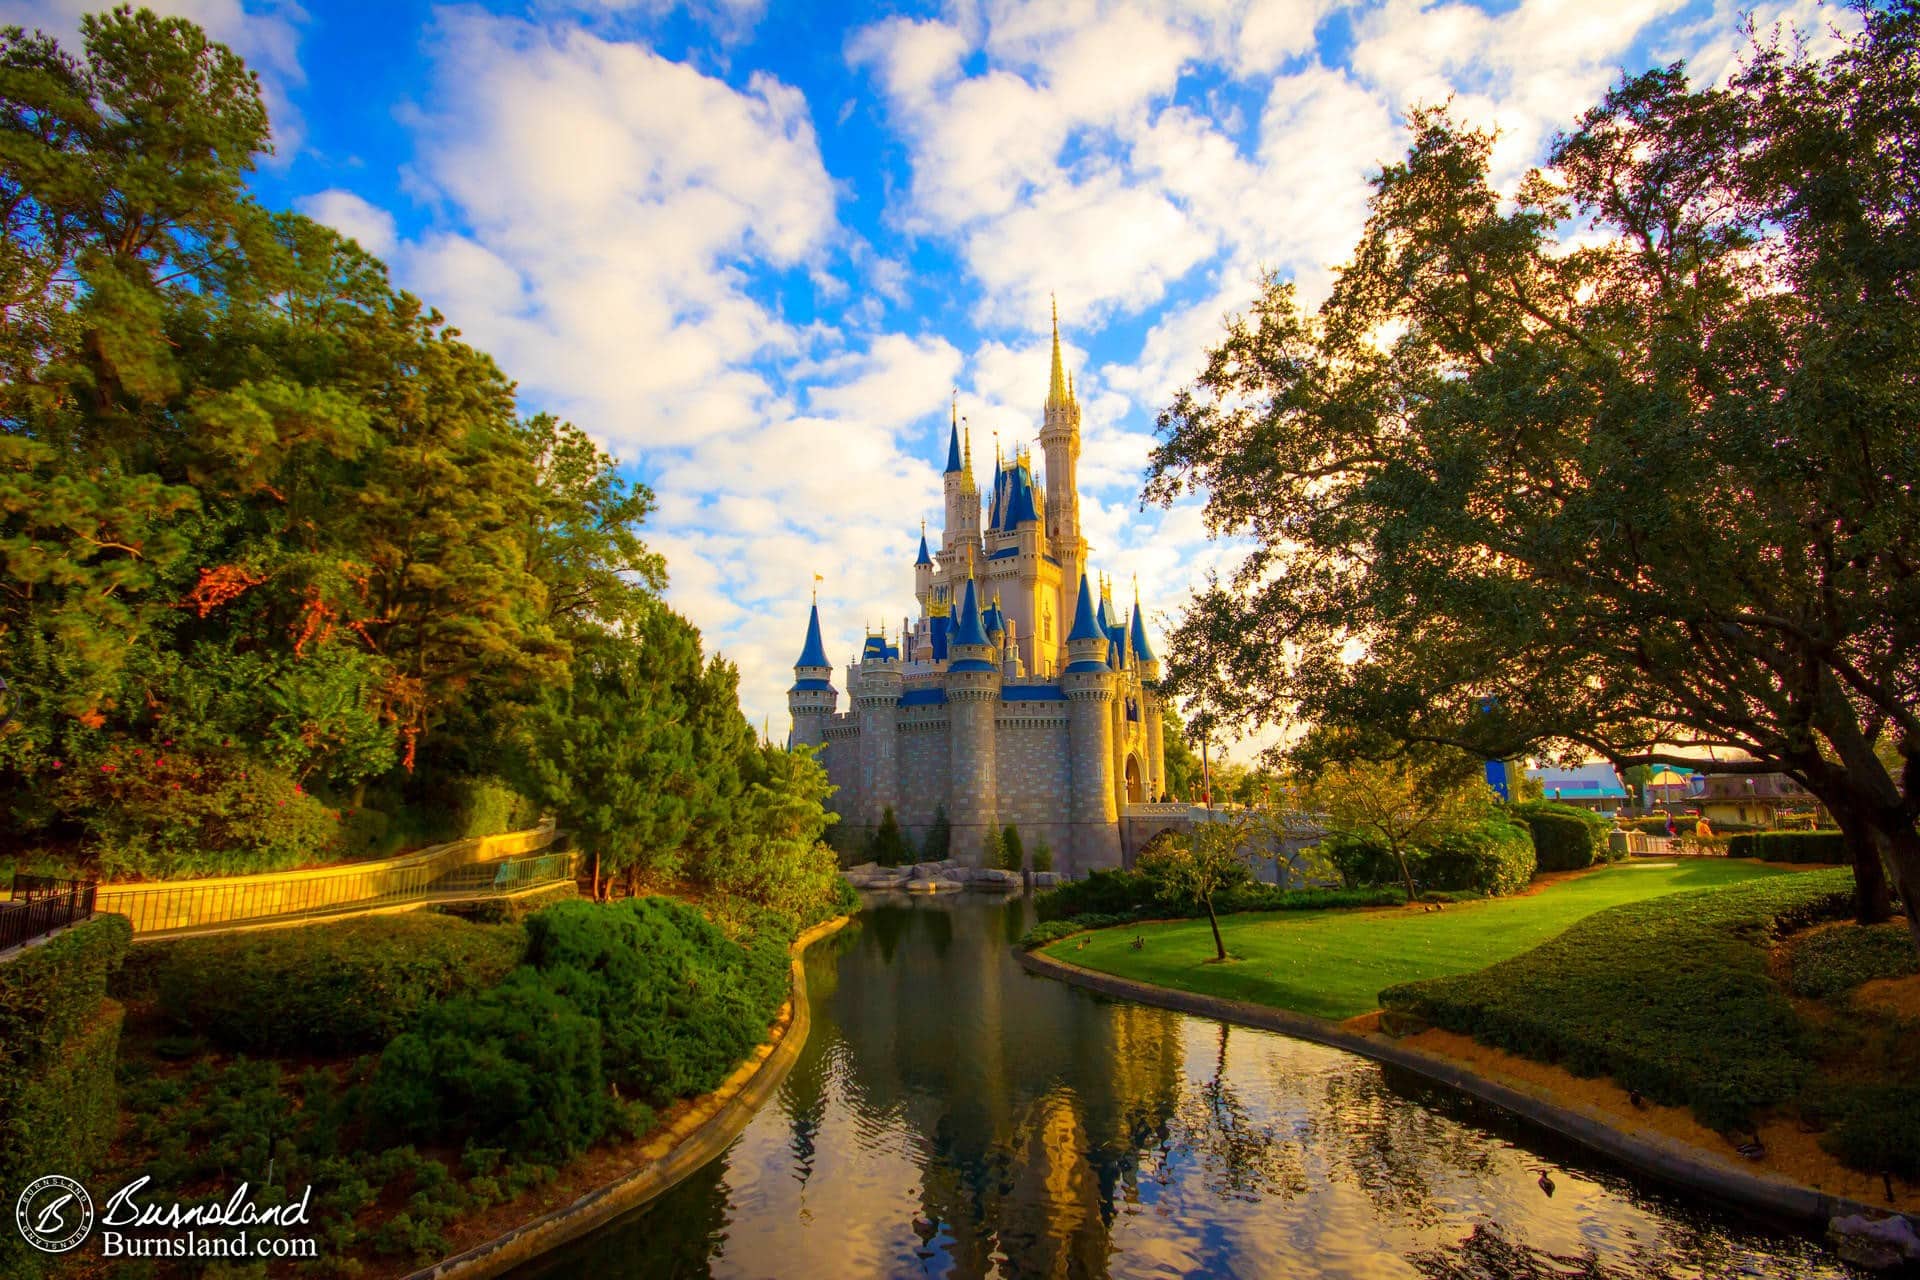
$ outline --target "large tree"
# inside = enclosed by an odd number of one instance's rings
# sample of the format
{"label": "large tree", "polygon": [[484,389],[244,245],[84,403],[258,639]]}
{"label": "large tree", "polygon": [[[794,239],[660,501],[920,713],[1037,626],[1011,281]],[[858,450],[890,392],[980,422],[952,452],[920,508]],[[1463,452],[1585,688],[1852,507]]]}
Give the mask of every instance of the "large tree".
{"label": "large tree", "polygon": [[1203,592],[1181,626],[1168,683],[1243,722],[1290,717],[1355,731],[1340,740],[1373,755],[1410,742],[1443,743],[1502,758],[1545,747],[1597,751],[1624,765],[1658,760],[1678,740],[1732,746],[1803,781],[1831,810],[1853,844],[1862,917],[1885,913],[1884,854],[1920,945],[1920,401],[1920,247],[1912,193],[1920,186],[1920,14],[1906,1],[1863,13],[1864,32],[1826,61],[1784,45],[1757,46],[1724,88],[1694,88],[1678,64],[1624,81],[1555,144],[1546,166],[1503,194],[1488,175],[1492,139],[1435,110],[1414,112],[1410,154],[1378,175],[1367,231],[1324,305],[1309,313],[1286,284],[1271,279],[1250,316],[1234,319],[1199,380],[1165,412],[1149,495],[1204,489],[1211,528],[1249,536],[1255,547],[1233,577]]}

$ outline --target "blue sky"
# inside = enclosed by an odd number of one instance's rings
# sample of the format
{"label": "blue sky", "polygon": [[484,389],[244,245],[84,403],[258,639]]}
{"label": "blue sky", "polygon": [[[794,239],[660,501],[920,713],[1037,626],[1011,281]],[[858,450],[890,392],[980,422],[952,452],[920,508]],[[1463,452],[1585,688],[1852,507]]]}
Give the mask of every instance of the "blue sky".
{"label": "blue sky", "polygon": [[[869,622],[895,628],[913,605],[911,564],[922,517],[937,525],[949,394],[972,424],[983,487],[994,449],[1033,441],[1045,392],[1048,296],[1058,294],[1064,337],[1086,412],[1081,491],[1095,568],[1140,579],[1152,620],[1163,629],[1192,585],[1232,553],[1206,540],[1196,506],[1140,513],[1137,499],[1156,412],[1199,368],[1226,315],[1246,305],[1262,267],[1281,271],[1317,300],[1359,234],[1370,172],[1404,152],[1404,107],[1452,97],[1461,116],[1500,129],[1496,169],[1511,184],[1617,75],[1681,57],[1708,80],[1728,69],[1746,16],[1817,32],[1847,16],[1808,0],[1520,0],[1481,5],[1452,1],[1026,0],[865,7],[758,0],[544,0],[517,6],[187,0],[155,7],[193,17],[248,58],[265,81],[278,143],[255,186],[269,204],[296,207],[353,234],[519,380],[524,408],[559,411],[590,431],[661,498],[649,539],[669,557],[672,598],[741,669],[744,705],[779,731],[815,572],[830,655],[843,662]],[[88,4],[0,1],[0,18],[70,35]]]}

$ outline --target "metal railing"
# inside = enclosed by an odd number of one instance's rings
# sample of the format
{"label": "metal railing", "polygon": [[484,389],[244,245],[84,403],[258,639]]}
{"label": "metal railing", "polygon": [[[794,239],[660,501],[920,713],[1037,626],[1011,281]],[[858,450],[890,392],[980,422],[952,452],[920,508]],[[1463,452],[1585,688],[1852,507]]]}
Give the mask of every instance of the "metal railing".
{"label": "metal railing", "polygon": [[15,874],[10,899],[0,903],[0,953],[59,929],[90,918],[95,912],[96,888],[95,882]]}

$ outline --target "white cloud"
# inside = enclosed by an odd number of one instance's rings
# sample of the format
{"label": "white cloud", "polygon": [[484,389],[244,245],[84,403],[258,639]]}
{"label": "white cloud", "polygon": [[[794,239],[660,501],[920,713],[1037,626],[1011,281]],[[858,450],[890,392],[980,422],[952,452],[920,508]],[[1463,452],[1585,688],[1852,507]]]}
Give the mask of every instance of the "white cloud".
{"label": "white cloud", "polygon": [[300,199],[295,203],[300,212],[331,227],[359,243],[361,247],[377,257],[386,258],[393,254],[399,243],[393,214],[344,189],[331,188]]}

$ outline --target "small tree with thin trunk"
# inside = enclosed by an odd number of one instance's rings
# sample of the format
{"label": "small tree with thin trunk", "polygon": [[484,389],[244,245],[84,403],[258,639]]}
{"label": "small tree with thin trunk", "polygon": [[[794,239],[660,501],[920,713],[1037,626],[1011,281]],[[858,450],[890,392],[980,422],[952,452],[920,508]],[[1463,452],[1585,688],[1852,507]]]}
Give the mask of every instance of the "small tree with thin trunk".
{"label": "small tree with thin trunk", "polygon": [[1417,895],[1408,859],[1412,851],[1479,823],[1487,818],[1493,796],[1484,783],[1455,771],[1401,760],[1385,761],[1358,760],[1327,766],[1309,787],[1309,805],[1324,814],[1328,830],[1384,848],[1393,859],[1411,903]]}
{"label": "small tree with thin trunk", "polygon": [[1217,920],[1214,902],[1219,892],[1248,882],[1252,877],[1243,853],[1246,824],[1239,822],[1208,822],[1197,825],[1184,836],[1165,841],[1141,854],[1136,868],[1156,885],[1160,898],[1179,907],[1201,907],[1208,918],[1216,950],[1216,961],[1224,962],[1228,959]]}
{"label": "small tree with thin trunk", "polygon": [[1005,828],[1002,841],[1000,868],[1014,872],[1022,870],[1025,862],[1025,853],[1023,841],[1015,825],[1009,823]]}

